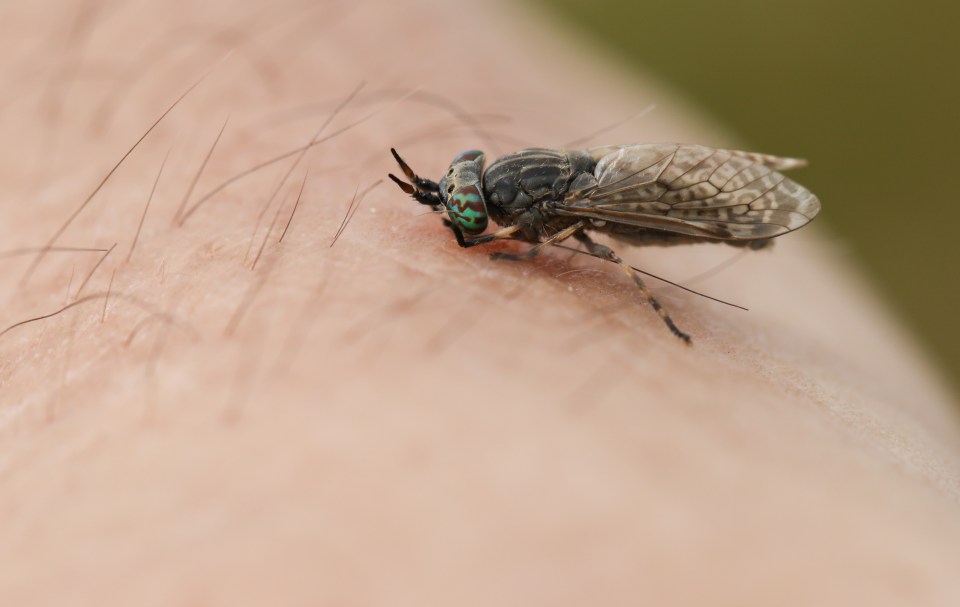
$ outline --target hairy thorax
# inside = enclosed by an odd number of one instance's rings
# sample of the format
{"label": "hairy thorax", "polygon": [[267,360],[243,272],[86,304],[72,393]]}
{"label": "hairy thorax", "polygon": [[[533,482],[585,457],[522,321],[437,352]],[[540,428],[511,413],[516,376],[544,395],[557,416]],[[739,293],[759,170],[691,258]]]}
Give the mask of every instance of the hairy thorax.
{"label": "hairy thorax", "polygon": [[492,164],[485,172],[483,186],[489,214],[501,226],[519,225],[524,226],[523,237],[536,243],[538,236],[553,233],[575,223],[575,219],[559,216],[551,212],[550,203],[564,200],[578,174],[592,174],[596,163],[588,153],[581,151],[571,151],[541,148],[533,148],[504,156]]}

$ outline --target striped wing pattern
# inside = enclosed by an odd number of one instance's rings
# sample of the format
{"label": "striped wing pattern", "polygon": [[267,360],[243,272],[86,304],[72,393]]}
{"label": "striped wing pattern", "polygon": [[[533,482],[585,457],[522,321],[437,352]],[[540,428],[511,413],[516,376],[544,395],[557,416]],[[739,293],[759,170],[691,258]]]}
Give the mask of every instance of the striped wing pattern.
{"label": "striped wing pattern", "polygon": [[593,176],[576,180],[565,199],[557,208],[558,212],[568,215],[707,238],[730,240],[757,240],[768,239],[795,230],[812,220],[820,210],[820,202],[811,192],[778,172],[805,165],[804,161],[732,150],[715,149],[699,145],[663,144],[635,144],[589,149],[597,163]]}

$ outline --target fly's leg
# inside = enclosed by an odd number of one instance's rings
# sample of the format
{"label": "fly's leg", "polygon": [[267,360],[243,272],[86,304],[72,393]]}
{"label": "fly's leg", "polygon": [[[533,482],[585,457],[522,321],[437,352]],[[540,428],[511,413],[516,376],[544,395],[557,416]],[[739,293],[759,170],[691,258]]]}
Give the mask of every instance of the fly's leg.
{"label": "fly's leg", "polygon": [[520,230],[519,226],[511,226],[504,228],[492,233],[468,238],[464,237],[460,229],[451,222],[445,218],[445,225],[453,231],[459,245],[464,248],[468,248],[498,240],[511,238],[513,234]]}
{"label": "fly's leg", "polygon": [[491,254],[491,259],[520,260],[526,260],[534,258],[546,247],[561,242],[566,239],[577,234],[584,226],[583,222],[579,221],[564,229],[532,247],[524,253],[520,254],[513,254],[496,252]]}
{"label": "fly's leg", "polygon": [[634,269],[620,258],[613,250],[606,246],[595,242],[586,234],[582,231],[573,235],[584,244],[590,254],[602,259],[618,264],[637,286],[644,298],[648,300],[654,309],[673,334],[688,344],[692,343],[690,336],[678,329],[671,317],[654,296]]}

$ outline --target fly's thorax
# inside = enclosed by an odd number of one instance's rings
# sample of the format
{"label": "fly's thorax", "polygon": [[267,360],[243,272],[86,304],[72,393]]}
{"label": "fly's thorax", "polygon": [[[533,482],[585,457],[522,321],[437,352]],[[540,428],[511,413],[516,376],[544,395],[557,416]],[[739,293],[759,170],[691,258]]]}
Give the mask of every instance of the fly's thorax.
{"label": "fly's thorax", "polygon": [[484,188],[490,210],[496,219],[502,215],[509,224],[537,203],[548,201],[560,202],[567,195],[572,181],[581,173],[591,174],[596,163],[586,152],[544,148],[532,148],[502,157],[491,165],[484,176]]}
{"label": "fly's thorax", "polygon": [[481,234],[488,226],[488,216],[481,182],[485,157],[483,151],[471,150],[460,154],[452,161],[446,175],[439,181],[439,194],[450,219],[465,235],[472,236]]}

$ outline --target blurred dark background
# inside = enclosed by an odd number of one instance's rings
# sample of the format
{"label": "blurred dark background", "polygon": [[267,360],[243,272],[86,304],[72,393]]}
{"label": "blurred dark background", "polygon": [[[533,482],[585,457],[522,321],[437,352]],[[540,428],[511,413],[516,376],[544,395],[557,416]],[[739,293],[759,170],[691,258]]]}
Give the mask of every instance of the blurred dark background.
{"label": "blurred dark background", "polygon": [[577,29],[626,61],[656,75],[698,104],[703,112],[731,128],[750,149],[806,158],[812,162],[800,181],[820,196],[825,208],[819,218],[915,333],[927,344],[956,389],[960,372],[960,289],[957,270],[960,215],[960,118],[960,2],[903,2],[895,0],[809,0],[800,3],[757,0],[714,2],[707,0],[531,0],[547,8],[569,28]]}

